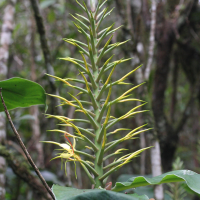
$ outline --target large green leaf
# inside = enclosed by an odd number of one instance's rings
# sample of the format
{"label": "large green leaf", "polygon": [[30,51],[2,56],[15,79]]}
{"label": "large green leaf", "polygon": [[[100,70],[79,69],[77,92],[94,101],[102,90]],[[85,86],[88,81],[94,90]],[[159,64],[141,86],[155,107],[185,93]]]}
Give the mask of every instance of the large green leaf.
{"label": "large green leaf", "polygon": [[[29,106],[42,104],[46,105],[46,97],[45,90],[38,84],[34,82],[25,79],[19,78],[15,77],[17,78],[13,78],[2,81],[0,81],[0,88],[2,88],[2,95],[8,110],[10,110],[19,107],[29,107]],[[5,110],[4,109],[2,102],[0,102],[0,112]]]}
{"label": "large green leaf", "polygon": [[136,194],[127,194],[119,193],[101,189],[86,189],[84,190],[67,187],[60,186],[56,185],[53,185],[52,189],[54,194],[56,198],[56,200],[123,200],[148,200],[149,198],[145,195],[140,196]]}
{"label": "large green leaf", "polygon": [[[147,185],[149,186],[144,186],[128,189],[123,192],[127,191],[125,192],[133,191],[139,195],[143,195],[144,194],[148,196],[150,198],[148,199],[154,198],[154,185]],[[133,177],[137,177],[141,175],[138,174],[122,174],[117,178],[117,182],[125,182],[129,179]],[[168,194],[164,193],[164,200],[171,200],[171,199]],[[146,178],[152,178],[152,176],[150,173],[149,175],[145,175]],[[180,183],[183,184],[184,184],[184,182]],[[194,193],[193,190],[192,193]]]}
{"label": "large green leaf", "polygon": [[176,170],[178,171],[174,171],[166,173],[156,177],[151,178],[143,177],[144,176],[134,177],[127,180],[129,181],[123,182],[117,182],[113,189],[111,190],[114,191],[121,191],[132,188],[143,186],[159,184],[173,182],[178,182],[185,181],[189,188],[195,192],[199,194],[200,194],[200,175],[192,171],[188,170]]}

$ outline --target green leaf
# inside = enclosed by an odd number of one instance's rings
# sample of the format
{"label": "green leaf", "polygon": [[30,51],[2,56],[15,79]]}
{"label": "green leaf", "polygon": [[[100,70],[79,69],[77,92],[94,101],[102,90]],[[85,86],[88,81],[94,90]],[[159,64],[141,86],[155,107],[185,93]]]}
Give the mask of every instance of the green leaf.
{"label": "green leaf", "polygon": [[[46,105],[46,97],[45,90],[38,84],[34,82],[22,78],[18,78],[16,77],[14,78],[9,79],[2,81],[0,81],[0,88],[2,88],[2,95],[8,110],[11,110],[20,107],[28,107],[34,105],[39,105],[41,104]],[[4,109],[3,105],[1,102],[0,105],[0,112],[5,110]]]}
{"label": "green leaf", "polygon": [[190,189],[199,194],[200,194],[200,175],[192,171],[188,170],[176,170],[178,171],[174,171],[166,173],[156,177],[151,178],[143,177],[144,176],[134,177],[127,180],[129,181],[123,182],[117,182],[113,189],[111,190],[114,191],[121,191],[132,188],[143,186],[159,184],[173,182],[177,182],[186,181],[186,183]]}
{"label": "green leaf", "polygon": [[147,200],[149,199],[146,195],[140,196],[136,194],[126,194],[114,192],[102,189],[87,189],[83,190],[67,187],[60,186],[56,185],[53,185],[52,189],[54,194],[56,198],[56,200],[87,200],[85,199],[94,200],[123,200]]}
{"label": "green leaf", "polygon": [[[139,195],[143,195],[144,194],[148,196],[150,198],[148,199],[154,198],[154,185],[148,185],[150,186],[145,186],[139,187],[132,189],[125,190],[124,192],[135,191],[133,192]],[[140,176],[139,174],[122,174],[117,178],[117,182],[124,182],[128,180],[129,178]],[[168,194],[164,193],[164,200],[172,200],[172,199],[168,197],[170,196]],[[145,177],[152,178],[152,176],[150,173],[149,175],[145,175]],[[192,190],[192,194],[194,193]],[[184,184],[184,182],[181,183]],[[184,200],[186,200],[185,198]]]}

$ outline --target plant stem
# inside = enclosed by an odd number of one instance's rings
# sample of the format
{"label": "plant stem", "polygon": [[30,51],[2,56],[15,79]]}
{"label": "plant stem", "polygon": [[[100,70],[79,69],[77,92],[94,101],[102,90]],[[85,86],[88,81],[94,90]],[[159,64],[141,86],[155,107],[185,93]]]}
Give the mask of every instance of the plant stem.
{"label": "plant stem", "polygon": [[[95,116],[95,120],[98,125],[98,129],[95,130],[95,145],[98,149],[99,150],[95,152],[95,167],[94,165],[95,170],[98,174],[98,175],[95,179],[95,188],[98,188],[99,186],[103,187],[103,181],[101,181],[100,182],[99,177],[103,176],[103,162],[98,162],[101,151],[102,145],[101,146],[102,140],[98,141],[99,134],[102,127],[101,122],[97,122],[98,116],[99,118],[100,111],[101,109],[100,104],[97,100],[97,107],[94,111],[96,118]],[[93,45],[95,48],[93,52],[92,51],[93,55],[94,66],[93,70],[94,80],[96,80],[99,74],[99,70],[97,64],[98,57],[98,53],[97,42],[98,44],[96,28],[93,28],[93,39],[94,45]],[[94,93],[95,99],[99,94],[100,86],[100,82],[96,82],[97,88],[95,88]],[[94,21],[91,22],[91,26],[92,24],[96,26],[96,20],[94,14],[91,13],[92,17]]]}
{"label": "plant stem", "polygon": [[53,200],[55,200],[54,194],[53,193],[43,177],[39,170],[33,161],[24,144],[21,139],[21,138],[14,125],[11,118],[6,106],[6,105],[3,99],[2,92],[1,93],[2,89],[1,87],[0,90],[0,94],[1,98],[5,111],[6,114],[13,131],[14,132],[17,139],[28,160],[30,164],[33,168],[38,176],[45,187],[47,191],[51,196]]}

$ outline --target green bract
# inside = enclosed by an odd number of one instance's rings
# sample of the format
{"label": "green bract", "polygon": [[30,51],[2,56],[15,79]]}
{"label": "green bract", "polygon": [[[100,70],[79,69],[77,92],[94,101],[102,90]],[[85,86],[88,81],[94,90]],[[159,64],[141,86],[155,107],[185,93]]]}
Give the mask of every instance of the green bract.
{"label": "green bract", "polygon": [[[142,107],[145,103],[133,108],[128,112],[118,118],[113,118],[110,114],[111,108],[114,104],[129,101],[136,101],[141,102],[141,100],[129,97],[132,92],[142,84],[134,86],[115,99],[111,99],[112,87],[122,84],[130,84],[123,81],[138,68],[133,70],[116,81],[112,81],[112,76],[115,69],[120,63],[127,61],[131,59],[121,59],[116,61],[112,61],[113,55],[111,55],[107,61],[103,63],[102,58],[120,45],[126,43],[127,41],[119,43],[111,44],[113,33],[119,28],[113,29],[113,25],[102,30],[99,29],[102,22],[111,11],[103,7],[106,1],[101,1],[99,0],[96,6],[92,0],[91,2],[91,11],[87,8],[85,4],[81,4],[77,1],[78,5],[85,11],[87,17],[80,15],[72,16],[75,20],[74,24],[78,30],[85,38],[85,42],[66,38],[63,40],[77,47],[80,51],[82,60],[70,57],[62,58],[60,59],[73,63],[78,70],[79,78],[75,79],[48,75],[64,83],[68,86],[74,89],[88,97],[87,101],[80,100],[71,94],[72,99],[68,100],[63,97],[54,95],[49,95],[61,99],[61,105],[67,105],[75,107],[76,111],[84,113],[86,119],[70,119],[64,116],[47,115],[48,117],[58,119],[65,126],[73,127],[75,131],[75,136],[61,130],[54,130],[64,134],[66,138],[71,137],[78,140],[78,142],[85,141],[87,144],[87,148],[91,149],[91,155],[73,148],[73,144],[68,140],[68,144],[69,149],[59,154],[56,158],[60,158],[66,162],[68,161],[79,162],[82,166],[89,178],[92,184],[97,188],[105,186],[106,178],[112,173],[124,165],[128,163],[139,154],[150,147],[144,148],[132,153],[124,155],[117,159],[109,165],[105,165],[105,161],[110,157],[114,157],[118,154],[123,152],[127,149],[112,150],[119,144],[127,140],[135,139],[141,132],[147,131],[150,129],[142,129],[145,125],[129,131],[125,128],[121,128],[111,132],[111,128],[118,122],[124,119],[134,116],[135,114],[144,112],[147,110],[137,111],[138,108]],[[107,143],[107,138],[111,135],[119,131],[127,133],[122,138]],[[76,122],[82,122],[90,124],[91,129],[84,129],[76,125]],[[83,88],[73,85],[74,82],[84,83],[85,87]],[[81,157],[83,155],[92,161],[86,161]],[[105,82],[101,77],[105,77],[108,72],[108,74]],[[60,145],[64,145],[54,142],[48,142]]]}

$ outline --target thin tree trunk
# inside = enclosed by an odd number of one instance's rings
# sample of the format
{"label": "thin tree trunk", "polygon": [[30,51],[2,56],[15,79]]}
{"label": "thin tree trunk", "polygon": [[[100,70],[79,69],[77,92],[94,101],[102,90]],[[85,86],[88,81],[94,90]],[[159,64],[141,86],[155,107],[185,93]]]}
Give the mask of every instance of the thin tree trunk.
{"label": "thin tree trunk", "polygon": [[150,74],[153,61],[154,52],[155,44],[155,36],[156,20],[156,6],[157,8],[156,0],[152,0],[151,11],[151,26],[150,30],[149,45],[148,59],[144,75],[145,79],[148,80]]}
{"label": "thin tree trunk", "polygon": [[[141,175],[145,175],[146,171],[146,151],[145,151],[141,154],[140,159],[140,171]],[[140,147],[142,148],[146,148],[146,141],[145,134],[144,132],[140,134]],[[138,116],[137,120],[137,124],[138,126],[142,126],[143,124],[142,115]]]}
{"label": "thin tree trunk", "polygon": [[[45,67],[48,74],[53,75],[54,75],[54,69],[52,65],[52,59],[49,46],[47,41],[46,32],[43,19],[41,15],[41,12],[39,6],[38,0],[30,0],[31,4],[34,14],[34,16],[37,28],[40,38],[41,47],[42,49],[45,62]],[[53,98],[52,96],[51,101],[51,105],[48,107],[52,110],[51,111],[50,113],[54,114],[57,113],[60,115],[64,114],[61,106],[58,106],[56,109],[55,106],[60,104],[60,100],[57,98]],[[59,96],[59,92],[55,84],[55,79],[49,76],[48,78],[50,89],[50,93],[54,94]]]}
{"label": "thin tree trunk", "polygon": [[[34,117],[34,120],[31,121],[32,134],[31,143],[33,147],[36,151],[38,155],[37,157],[36,164],[38,167],[43,168],[44,166],[44,160],[43,147],[42,143],[39,142],[41,135],[39,117],[39,111],[38,106],[33,106],[30,108],[30,112],[33,117]],[[35,26],[34,21],[31,16],[30,24],[31,36],[30,46],[31,58],[31,79],[32,81],[36,81],[36,73],[35,58],[36,54],[35,49]]]}
{"label": "thin tree trunk", "polygon": [[30,112],[31,114],[34,118],[31,122],[32,133],[31,144],[34,145],[34,149],[35,149],[37,153],[36,164],[39,168],[43,168],[44,166],[44,158],[43,147],[41,142],[38,141],[40,141],[41,133],[40,128],[39,115],[39,111],[38,106],[33,106],[30,108]]}
{"label": "thin tree trunk", "polygon": [[[154,54],[155,42],[155,38],[156,20],[156,11],[157,5],[156,0],[152,0],[151,3],[151,24],[150,29],[149,46],[148,59],[144,74],[144,78],[148,81],[152,66]],[[153,146],[155,147],[151,149],[151,166],[153,178],[154,177],[162,174],[162,168],[160,148],[159,140],[157,138],[157,133],[158,132],[154,131],[154,135],[152,143],[152,147]],[[156,185],[154,189],[154,196],[156,200],[162,200],[164,199],[163,186],[161,185]]]}
{"label": "thin tree trunk", "polygon": [[129,29],[132,36],[134,36],[134,30],[132,18],[131,5],[132,0],[131,2],[131,0],[127,0],[127,4],[126,8],[127,12],[128,28]]}
{"label": "thin tree trunk", "polygon": [[[3,19],[2,30],[0,38],[0,46],[1,44],[0,53],[0,80],[4,80],[7,76],[7,71],[8,71],[7,67],[7,63],[9,55],[9,46],[11,43],[11,38],[14,24],[13,22],[14,18],[15,6],[14,8],[16,2],[17,1],[13,0],[5,7]],[[3,200],[5,199],[5,178],[6,162],[4,157],[0,157],[0,199]],[[5,143],[6,135],[6,124],[5,115],[4,113],[0,113],[0,143],[3,144]]]}
{"label": "thin tree trunk", "polygon": [[[176,150],[179,139],[179,135],[180,129],[178,128],[175,130],[173,126],[169,121],[166,116],[164,111],[165,105],[165,92],[167,88],[167,81],[169,73],[170,67],[170,55],[172,52],[173,46],[176,40],[175,39],[180,37],[178,32],[180,28],[187,24],[188,17],[194,5],[195,0],[192,0],[187,3],[184,10],[180,12],[178,5],[176,10],[171,14],[170,18],[166,19],[163,14],[165,8],[163,4],[159,4],[159,8],[157,10],[157,26],[156,30],[157,34],[157,44],[156,67],[154,76],[153,97],[152,104],[156,125],[156,129],[157,133],[160,143],[161,148],[162,162],[163,170],[167,171],[171,170],[171,166],[174,154]],[[180,122],[181,130],[185,121],[182,120],[187,120],[188,115],[184,116],[185,112],[190,106],[190,101],[185,111],[179,116],[183,116]],[[181,18],[182,20],[178,20]]]}
{"label": "thin tree trunk", "polygon": [[[162,169],[161,165],[162,167],[161,159],[160,146],[159,141],[154,139],[152,143],[153,147],[154,146],[151,150],[151,161],[152,173],[153,177],[157,176],[162,174]],[[154,196],[156,200],[163,200],[164,198],[164,196],[163,185],[157,185],[156,187],[155,185],[154,192]]]}

